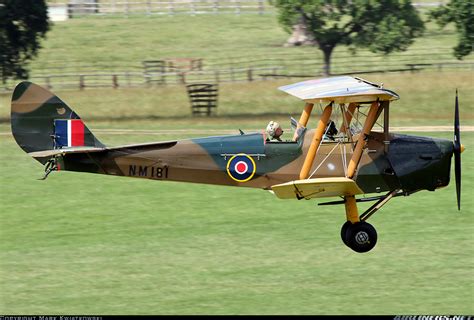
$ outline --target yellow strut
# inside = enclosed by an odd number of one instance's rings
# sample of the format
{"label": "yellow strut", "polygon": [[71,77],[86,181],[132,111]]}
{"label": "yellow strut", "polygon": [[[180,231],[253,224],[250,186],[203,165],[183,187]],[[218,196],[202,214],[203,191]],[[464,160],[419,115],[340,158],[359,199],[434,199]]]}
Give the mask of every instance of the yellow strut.
{"label": "yellow strut", "polygon": [[348,131],[349,131],[351,121],[357,105],[354,103],[350,103],[347,109],[344,113],[345,122],[344,120],[340,128],[339,132],[344,133],[345,133]]}
{"label": "yellow strut", "polygon": [[332,104],[329,104],[324,110],[318,123],[318,125],[312,141],[307,154],[302,168],[300,172],[300,177],[299,175],[300,180],[307,179],[309,175],[309,172],[313,164],[318,148],[320,144],[328,122],[332,112]]}
{"label": "yellow strut", "polygon": [[358,165],[362,156],[362,153],[366,143],[366,135],[368,135],[374,124],[377,118],[379,105],[378,102],[373,102],[371,106],[362,131],[359,136],[357,143],[350,161],[348,166],[347,177],[352,179],[355,174]]}
{"label": "yellow strut", "polygon": [[[310,103],[306,103],[303,111],[300,118],[297,129],[298,129],[299,125],[306,127],[313,108],[314,104]],[[296,129],[293,137],[293,141],[297,141],[296,140],[298,136],[298,132]]]}
{"label": "yellow strut", "polygon": [[347,221],[349,221],[353,224],[360,221],[357,208],[355,196],[351,195],[352,196],[345,196],[345,203],[346,215]]}

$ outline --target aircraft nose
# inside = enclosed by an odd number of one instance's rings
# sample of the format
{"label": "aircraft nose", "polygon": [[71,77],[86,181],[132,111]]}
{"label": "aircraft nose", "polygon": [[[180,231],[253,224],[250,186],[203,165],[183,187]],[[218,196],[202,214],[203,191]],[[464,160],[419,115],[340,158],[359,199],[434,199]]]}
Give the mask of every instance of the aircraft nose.
{"label": "aircraft nose", "polygon": [[448,140],[444,140],[438,139],[440,140],[435,140],[435,144],[436,143],[438,147],[440,152],[444,155],[448,155],[450,158],[454,153],[454,151],[455,147],[453,141]]}

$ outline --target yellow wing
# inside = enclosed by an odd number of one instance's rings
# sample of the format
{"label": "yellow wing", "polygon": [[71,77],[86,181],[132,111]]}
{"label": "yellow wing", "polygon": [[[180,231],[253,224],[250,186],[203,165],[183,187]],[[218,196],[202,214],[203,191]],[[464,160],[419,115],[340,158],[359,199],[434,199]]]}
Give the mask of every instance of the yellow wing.
{"label": "yellow wing", "polygon": [[299,199],[306,198],[304,199],[340,196],[344,196],[360,194],[364,193],[357,185],[354,180],[343,177],[336,177],[332,178],[319,178],[302,180],[298,180],[276,185],[271,187],[276,196],[281,199]]}

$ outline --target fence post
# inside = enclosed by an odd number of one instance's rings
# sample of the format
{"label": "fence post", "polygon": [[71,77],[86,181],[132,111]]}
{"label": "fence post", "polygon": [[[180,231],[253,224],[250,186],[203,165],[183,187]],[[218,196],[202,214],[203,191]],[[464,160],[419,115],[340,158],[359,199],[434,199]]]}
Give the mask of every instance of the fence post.
{"label": "fence post", "polygon": [[46,86],[48,89],[52,89],[52,87],[50,81],[50,76],[46,76],[45,78]]}
{"label": "fence post", "polygon": [[80,90],[84,90],[85,86],[85,81],[84,77],[85,79],[84,75],[80,75],[79,84],[79,86]]}
{"label": "fence post", "polygon": [[144,80],[147,87],[150,87],[151,85],[151,76],[145,73],[144,74]]}
{"label": "fence post", "polygon": [[236,14],[239,15],[240,15],[241,11],[241,5],[240,0],[236,0]]}
{"label": "fence post", "polygon": [[250,67],[247,71],[247,78],[249,82],[252,82],[253,80],[253,69],[251,68]]}
{"label": "fence post", "polygon": [[174,0],[170,0],[168,8],[169,10],[169,15],[173,16],[174,14]]}
{"label": "fence post", "polygon": [[265,0],[258,0],[258,11],[259,15],[262,15],[264,12],[264,5],[263,1]]}
{"label": "fence post", "polygon": [[217,83],[221,82],[220,81],[220,74],[218,70],[217,69],[214,73],[215,81]]}
{"label": "fence post", "polygon": [[180,77],[178,77],[180,85],[181,84],[186,84],[186,77],[184,72],[181,72],[177,75]]}
{"label": "fence post", "polygon": [[129,10],[130,12],[129,4],[129,0],[125,0],[125,4],[126,16],[128,19],[129,15]]}
{"label": "fence post", "polygon": [[112,77],[113,88],[116,89],[117,89],[119,85],[118,86],[118,81],[117,76],[115,73]]}
{"label": "fence post", "polygon": [[219,0],[214,0],[213,9],[214,14],[217,14],[219,9]]}
{"label": "fence post", "polygon": [[190,0],[189,5],[190,3],[190,7],[191,15],[193,16],[197,15],[196,14],[194,3],[194,0]]}
{"label": "fence post", "polygon": [[131,85],[130,79],[130,75],[128,71],[125,73],[127,84],[127,86],[130,87]]}
{"label": "fence post", "polygon": [[146,8],[147,12],[147,16],[150,16],[151,12],[151,5],[150,0],[147,0],[147,6]]}

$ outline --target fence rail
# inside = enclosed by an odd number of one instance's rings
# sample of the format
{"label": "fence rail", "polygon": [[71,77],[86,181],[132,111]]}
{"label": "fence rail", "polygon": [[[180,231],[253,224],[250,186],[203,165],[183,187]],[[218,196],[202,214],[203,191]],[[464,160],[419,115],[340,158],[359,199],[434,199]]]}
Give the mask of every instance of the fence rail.
{"label": "fence rail", "polygon": [[[257,13],[261,15],[268,12],[276,12],[275,8],[265,0],[162,0],[164,1],[156,0],[48,0],[50,18],[56,21],[63,21],[67,19],[87,15],[118,15],[122,16],[139,15],[167,15],[186,14],[190,15],[209,14],[234,14]],[[412,3],[417,9],[422,10],[429,9],[444,4],[446,4],[447,0],[439,0],[431,2]]]}
{"label": "fence rail", "polygon": [[[29,80],[50,89],[56,88],[69,89],[105,88],[140,87],[144,87],[156,85],[183,84],[190,84],[203,82],[210,83],[233,82],[242,82],[264,80],[277,78],[282,71],[280,67],[272,67],[270,68],[234,68],[206,71],[174,72],[156,73],[130,72],[98,73],[63,74],[41,75],[31,77]],[[9,82],[2,92],[8,92],[12,90],[14,82]],[[150,81],[152,78],[160,81]]]}
{"label": "fence rail", "polygon": [[[52,88],[75,88],[110,87],[114,88],[174,84],[186,84],[198,82],[223,82],[265,80],[269,78],[288,77],[317,77],[322,76],[323,65],[321,55],[318,50],[291,50],[281,52],[274,52],[270,55],[262,53],[254,53],[243,56],[227,56],[224,51],[223,55],[207,59],[200,57],[169,57],[152,60],[131,62],[118,60],[88,61],[44,61],[39,65],[32,64],[31,80]],[[356,74],[401,71],[408,71],[415,72],[422,69],[435,70],[457,70],[461,68],[474,71],[474,55],[469,55],[462,61],[455,60],[452,55],[452,48],[446,47],[433,47],[428,55],[425,48],[416,48],[406,52],[393,53],[387,56],[374,54],[365,50],[361,50],[355,55],[335,51],[331,60],[331,74]],[[15,81],[8,81],[1,91],[9,91],[15,85]]]}
{"label": "fence rail", "polygon": [[[113,88],[150,87],[156,85],[180,85],[198,83],[246,82],[285,78],[308,78],[322,76],[322,74],[312,73],[307,69],[300,72],[293,70],[287,69],[281,66],[274,66],[262,68],[233,68],[199,71],[178,72],[148,73],[132,71],[104,73],[105,72],[38,75],[31,77],[29,80],[50,89],[78,89],[82,90],[92,88]],[[408,63],[402,66],[397,66],[380,70],[372,70],[352,69],[351,71],[339,72],[334,72],[333,75],[352,74],[362,74],[388,72],[418,72],[421,70],[433,70],[437,71],[450,70],[474,70],[474,61],[470,62],[419,63]],[[0,92],[11,92],[14,86],[17,81],[8,81],[5,87],[0,88]]]}
{"label": "fence rail", "polygon": [[69,1],[49,3],[51,7],[60,7],[67,8],[67,14],[70,18],[87,15],[164,15],[187,14],[193,15],[206,14],[232,13],[237,15],[245,13],[253,13],[264,14],[268,7],[266,0],[170,0],[166,1],[148,0],[131,1],[125,0],[111,0],[107,1],[91,0],[71,0]]}
{"label": "fence rail", "polygon": [[[263,68],[278,66],[293,72],[312,71],[316,73],[323,69],[323,57],[317,49],[303,51],[291,49],[287,51],[265,54],[254,53],[250,55],[234,56],[223,54],[217,57],[207,59],[193,58],[197,60],[202,60],[198,69],[206,71],[219,69]],[[379,55],[361,50],[355,55],[339,52],[333,53],[331,67],[334,72],[350,72],[354,69],[369,70],[381,70],[395,68],[401,68],[410,63],[428,63],[433,64],[457,62],[452,56],[452,48],[444,47],[433,47],[428,55],[425,48],[417,49],[411,49],[407,52],[393,53],[387,56]],[[42,61],[41,64],[32,63],[31,67],[33,71],[32,76],[47,74],[70,73],[95,73],[100,72],[111,73],[127,71],[132,72],[143,72],[145,61],[138,61],[134,62],[113,59],[101,61]],[[474,55],[469,55],[463,61],[474,62]],[[168,71],[176,71],[169,67],[162,67]],[[161,61],[166,62],[172,58],[162,58]],[[183,66],[175,65],[176,70]],[[183,58],[174,58],[179,60],[187,60]]]}

